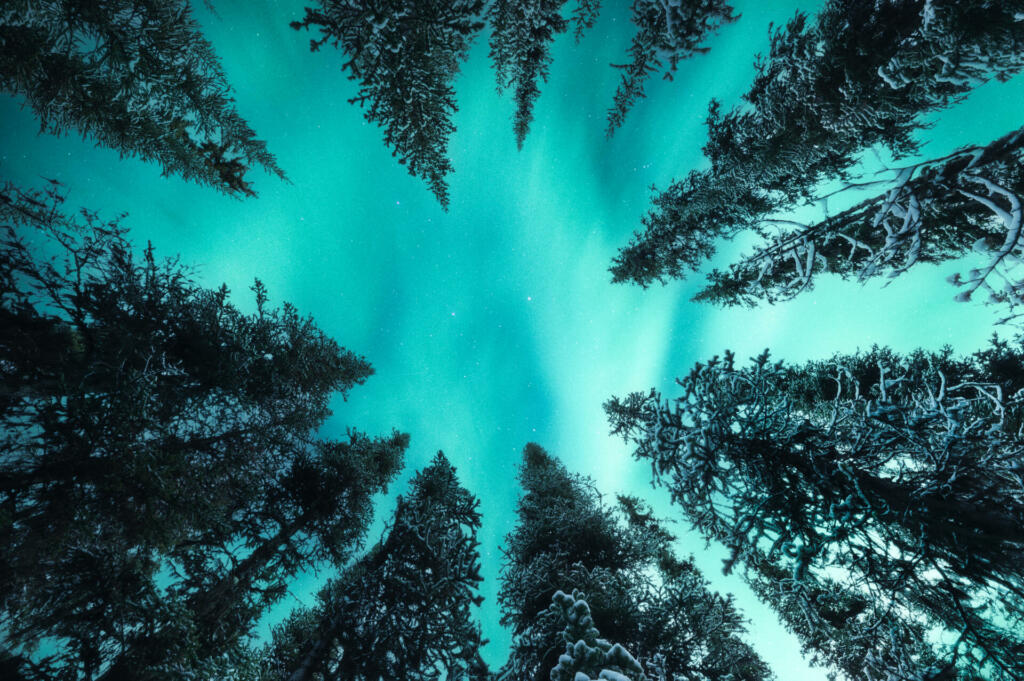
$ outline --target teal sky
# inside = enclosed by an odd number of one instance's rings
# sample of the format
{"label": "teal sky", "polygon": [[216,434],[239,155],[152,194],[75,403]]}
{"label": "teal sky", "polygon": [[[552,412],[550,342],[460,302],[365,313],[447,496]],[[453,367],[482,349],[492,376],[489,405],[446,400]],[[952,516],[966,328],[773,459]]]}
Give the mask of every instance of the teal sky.
{"label": "teal sky", "polygon": [[[462,481],[482,501],[485,604],[480,611],[491,665],[502,664],[510,637],[496,623],[501,540],[513,525],[518,488],[514,478],[523,444],[536,440],[574,471],[590,475],[607,495],[624,492],[646,496],[661,514],[678,518],[663,492],[650,490],[648,465],[631,460],[624,444],[610,438],[601,405],[611,395],[658,386],[673,395],[672,378],[687,373],[693,363],[729,348],[746,358],[769,346],[775,356],[796,361],[885,343],[901,351],[950,345],[965,352],[980,348],[993,331],[994,312],[977,304],[957,304],[944,277],[969,266],[918,267],[887,288],[826,280],[796,302],[754,310],[716,310],[688,302],[699,280],[646,290],[611,285],[607,267],[646,211],[652,183],[661,187],[703,163],[704,119],[709,97],[733,106],[752,78],[754,54],[767,50],[768,23],[786,21],[796,9],[814,12],[818,2],[736,0],[742,18],[711,41],[712,52],[683,63],[673,82],[651,79],[647,94],[611,142],[604,139],[604,115],[620,76],[608,63],[624,61],[631,34],[627,2],[607,3],[600,20],[579,45],[561,35],[524,150],[516,151],[511,126],[512,100],[496,95],[484,34],[478,40],[456,83],[459,107],[452,143],[451,210],[444,214],[422,182],[405,174],[359,109],[345,103],[357,89],[340,71],[343,56],[329,47],[310,55],[307,37],[287,27],[302,14],[302,2],[217,1],[218,18],[194,4],[234,86],[238,109],[277,156],[292,184],[255,173],[258,199],[234,200],[77,138],[36,135],[38,124],[14,97],[0,98],[0,173],[19,184],[38,186],[42,177],[56,177],[69,187],[68,207],[87,206],[110,216],[125,211],[133,242],[198,265],[198,279],[210,288],[226,281],[241,308],[252,307],[248,286],[256,275],[267,284],[273,302],[290,301],[348,348],[367,356],[378,373],[345,402],[337,401],[326,434],[341,435],[347,425],[375,434],[397,428],[413,435],[405,470],[392,492],[402,492],[411,474],[442,448],[457,467]],[[966,102],[936,117],[924,155],[935,156],[966,143],[986,142],[1018,126],[1024,79],[981,87]],[[750,622],[750,640],[783,679],[825,679],[800,661],[798,646],[737,580],[720,575],[722,552],[679,525],[679,551],[693,554],[717,589],[735,593]],[[313,594],[327,573],[303,576],[261,629]],[[381,500],[370,539],[375,541],[394,506],[393,494]]]}

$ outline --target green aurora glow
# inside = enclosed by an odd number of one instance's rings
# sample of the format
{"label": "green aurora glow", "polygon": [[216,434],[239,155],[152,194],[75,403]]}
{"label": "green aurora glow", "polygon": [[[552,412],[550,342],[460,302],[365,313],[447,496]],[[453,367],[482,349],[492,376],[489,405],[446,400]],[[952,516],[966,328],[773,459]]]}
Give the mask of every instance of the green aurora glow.
{"label": "green aurora glow", "polygon": [[[556,43],[550,82],[542,88],[534,125],[521,153],[516,151],[511,128],[512,100],[497,96],[484,37],[478,40],[456,84],[460,108],[452,141],[451,211],[444,214],[421,182],[407,175],[382,144],[380,131],[345,101],[357,91],[340,71],[342,56],[330,48],[310,55],[307,36],[287,27],[301,13],[303,3],[223,0],[215,17],[196,3],[208,37],[221,57],[241,113],[267,142],[293,183],[256,174],[257,199],[238,201],[184,181],[75,137],[35,136],[39,125],[14,97],[0,100],[0,166],[5,179],[38,187],[42,177],[58,178],[69,188],[68,205],[95,208],[108,217],[125,210],[132,240],[199,265],[199,281],[210,287],[226,281],[243,309],[253,305],[247,289],[257,275],[267,284],[273,302],[290,301],[348,348],[367,356],[378,373],[346,402],[338,401],[327,431],[338,436],[348,424],[374,434],[397,428],[413,435],[404,475],[380,504],[368,542],[376,540],[408,478],[442,448],[457,467],[463,483],[483,501],[484,604],[480,613],[486,638],[485,658],[495,667],[504,660],[510,636],[496,623],[501,538],[511,529],[518,492],[514,475],[524,443],[536,440],[575,471],[590,475],[607,495],[624,492],[647,496],[661,515],[677,517],[664,492],[650,490],[648,466],[631,460],[624,444],[610,438],[601,405],[609,396],[656,386],[666,389],[695,362],[730,348],[743,358],[770,346],[775,356],[795,361],[885,343],[901,351],[950,345],[962,352],[980,348],[993,331],[994,312],[976,304],[956,304],[944,277],[965,265],[920,266],[888,287],[826,280],[793,303],[754,310],[719,310],[687,302],[700,280],[650,289],[611,285],[607,267],[647,207],[652,183],[662,187],[703,162],[704,116],[711,96],[733,106],[751,81],[754,55],[767,49],[768,22],[785,22],[797,9],[814,12],[817,2],[738,0],[742,18],[711,41],[712,53],[682,63],[674,81],[655,80],[613,140],[604,140],[604,115],[620,76],[608,63],[624,61],[631,31],[626,3],[605,7],[600,20],[578,46],[565,34]],[[734,593],[751,622],[749,639],[782,679],[825,679],[822,670],[808,672],[796,643],[736,577],[721,576],[722,549],[705,549],[702,540],[679,523],[679,551],[691,553],[717,588]],[[924,152],[932,157],[969,142],[986,142],[1018,126],[1024,78],[978,88],[964,104],[937,116]],[[298,601],[308,601],[328,574],[304,575],[261,627],[262,633]]]}

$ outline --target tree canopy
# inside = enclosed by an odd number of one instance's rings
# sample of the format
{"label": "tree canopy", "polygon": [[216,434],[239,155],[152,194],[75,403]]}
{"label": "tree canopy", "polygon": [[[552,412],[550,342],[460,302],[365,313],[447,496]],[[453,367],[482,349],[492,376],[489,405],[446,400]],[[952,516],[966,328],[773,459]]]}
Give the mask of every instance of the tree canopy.
{"label": "tree canopy", "polygon": [[477,535],[480,524],[477,499],[459,484],[454,468],[440,451],[429,466],[415,474],[407,496],[400,497],[389,529],[381,541],[322,590],[317,606],[295,611],[286,622],[277,627],[267,657],[271,678],[292,681],[331,679],[371,680],[392,679],[467,681],[486,678],[487,669],[478,650],[485,642],[471,612],[483,599],[475,593],[481,579]]}
{"label": "tree canopy", "polygon": [[772,233],[775,216],[816,197],[816,189],[822,181],[846,182],[861,154],[874,146],[886,147],[899,158],[919,149],[913,134],[923,126],[922,115],[956,102],[974,87],[991,79],[1005,80],[1024,67],[1024,24],[1017,19],[1024,3],[980,0],[938,4],[913,0],[877,3],[872,0],[830,0],[812,22],[804,13],[772,32],[770,54],[757,62],[754,82],[744,97],[747,104],[723,114],[720,103],[712,101],[708,118],[709,139],[704,149],[711,168],[692,172],[654,197],[652,210],[643,218],[644,229],[618,254],[611,269],[614,281],[646,285],[687,275],[715,252],[718,241],[748,230],[763,236]]}
{"label": "tree canopy", "polygon": [[709,48],[702,44],[710,34],[718,31],[722,25],[736,21],[740,17],[734,14],[734,8],[724,0],[633,0],[631,20],[637,28],[629,50],[631,62],[615,66],[623,71],[621,82],[615,93],[613,105],[609,110],[607,118],[607,135],[611,136],[623,123],[627,113],[644,95],[644,82],[654,72],[666,67],[664,78],[671,79],[680,61],[696,54],[709,52]]}
{"label": "tree canopy", "polygon": [[194,17],[189,0],[111,0],[100,3],[69,0],[12,0],[0,8],[0,88],[23,98],[40,121],[41,130],[59,135],[74,130],[124,155],[157,162],[165,174],[175,174],[234,195],[255,195],[245,174],[255,165],[284,179],[284,172],[233,105],[229,86],[218,59]]}
{"label": "tree canopy", "polygon": [[[639,499],[623,497],[617,510],[606,506],[590,480],[573,474],[536,444],[527,444],[519,478],[524,492],[518,508],[519,523],[506,540],[506,561],[499,598],[503,624],[512,628],[513,646],[509,659],[498,673],[498,679],[543,681],[577,672],[598,675],[608,666],[610,672],[633,674],[632,681],[642,681],[646,676],[694,681],[731,675],[738,681],[763,681],[774,677],[743,639],[744,625],[730,598],[713,593],[692,561],[676,559],[670,548],[672,538]],[[598,629],[605,639],[598,639],[591,629]],[[571,654],[567,646],[580,648]]]}
{"label": "tree canopy", "polygon": [[348,72],[350,79],[359,81],[359,92],[348,101],[365,107],[365,119],[383,127],[385,144],[412,175],[424,179],[444,209],[450,204],[446,175],[454,170],[447,153],[448,140],[454,129],[451,117],[457,109],[453,82],[475,35],[482,27],[483,0],[320,0],[316,8],[307,7],[304,18],[291,24],[296,29],[315,27],[321,34],[309,44],[314,52],[328,42],[343,52],[345,59],[341,69]]}
{"label": "tree canopy", "polygon": [[[1019,343],[994,342],[988,349],[962,359],[945,352],[899,355],[883,348],[795,366],[769,361],[767,351],[742,368],[731,353],[696,366],[680,384],[682,396],[667,401],[655,390],[609,401],[606,406],[614,431],[636,445],[635,456],[651,462],[654,480],[665,485],[696,529],[733,550],[726,569],[741,564],[760,593],[801,638],[815,657],[856,678],[899,678],[1014,679],[1024,672],[1022,561],[1024,549],[1021,471],[1024,352]],[[947,631],[949,643],[935,643],[930,632]]]}
{"label": "tree canopy", "polygon": [[[551,46],[556,36],[568,30],[571,22],[562,15],[566,0],[495,0],[488,6],[487,16],[491,31],[489,46],[499,93],[510,89],[513,93],[515,108],[513,119],[513,130],[517,146],[521,149],[533,120],[533,108],[540,93],[540,84],[547,81],[552,60]],[[580,1],[574,13],[577,40],[593,24],[599,9],[599,3]]]}
{"label": "tree canopy", "polygon": [[[496,73],[499,93],[511,89],[515,104],[513,129],[517,145],[521,150],[533,119],[533,110],[542,84],[547,82],[552,61],[551,47],[556,37],[572,28],[577,43],[595,23],[600,11],[600,2],[593,0],[579,0],[568,17],[564,15],[566,0],[495,0],[488,6],[487,15],[491,29],[490,54]],[[732,7],[723,0],[658,0],[633,0],[631,19],[637,28],[629,52],[632,62],[615,66],[623,71],[622,81],[615,94],[613,105],[608,112],[608,137],[621,126],[629,109],[644,96],[643,82],[654,71],[666,67],[665,77],[670,79],[681,60],[709,50],[702,42],[722,25],[737,20]]]}
{"label": "tree canopy", "polygon": [[1024,143],[1024,131],[1017,130],[983,146],[966,147],[944,157],[882,172],[864,186],[886,188],[883,192],[813,225],[790,221],[763,246],[734,263],[724,272],[715,269],[708,276],[709,283],[695,299],[729,305],[784,301],[812,288],[818,274],[833,273],[862,282],[874,277],[897,278],[919,263],[933,263],[962,257],[973,251],[983,256],[984,264],[965,275],[957,274],[949,282],[962,288],[956,299],[967,302],[978,289],[988,293],[988,301],[1004,307],[1007,320],[1018,315],[1024,289],[1017,267],[1021,253]]}
{"label": "tree canopy", "polygon": [[[377,496],[388,492],[403,464],[410,436],[327,427],[331,402],[366,382],[374,369],[289,303],[274,304],[259,278],[245,303],[202,284],[193,269],[130,243],[124,217],[66,209],[63,186],[52,179],[39,191],[0,182],[0,678],[27,681],[773,681],[773,672],[747,642],[747,626],[732,596],[717,593],[644,498],[610,497],[533,442],[522,450],[516,523],[505,539],[497,606],[513,641],[508,659],[494,672],[482,658],[480,504],[442,451],[412,477],[377,542],[362,550]],[[968,357],[949,349],[899,353],[883,347],[796,364],[773,360],[768,351],[743,364],[730,352],[695,366],[672,397],[654,389],[604,403],[613,433],[627,440],[702,539],[726,546],[725,574],[736,571],[835,681],[1014,681],[1024,674],[1024,342],[993,339]],[[752,252],[711,272],[696,301],[749,306],[789,299],[811,289],[822,272],[866,282],[974,253],[981,265],[948,277],[963,302],[985,293],[1010,321],[1024,317],[1024,128],[932,158],[919,158],[930,116],[990,81],[1005,81],[1024,68],[1024,0],[824,0],[821,11],[769,29],[770,45],[740,106],[709,103],[706,165],[657,193],[638,233],[613,263],[613,279],[647,286],[698,271],[726,239],[758,238]],[[71,132],[235,197],[255,196],[249,171],[258,166],[284,179],[275,159],[236,110],[226,76],[188,0],[13,0],[0,9],[0,85],[37,115],[44,133]],[[333,46],[365,120],[381,127],[386,148],[448,208],[456,77],[478,34],[487,26],[498,91],[512,91],[514,137],[522,149],[561,33],[580,38],[597,23],[601,0],[313,0],[291,28],[312,30],[311,51]],[[607,118],[608,137],[621,126],[654,72],[669,78],[739,16],[728,0],[631,0],[632,41]],[[316,600],[276,624],[270,643],[257,639],[258,623],[308,574],[328,573]],[[883,169],[859,171],[872,150]]]}
{"label": "tree canopy", "polygon": [[[59,678],[152,678],[214,663],[231,653],[265,607],[281,596],[291,575],[317,561],[344,563],[359,544],[370,518],[372,495],[384,490],[399,468],[409,437],[398,433],[374,440],[352,430],[344,441],[321,440],[315,432],[328,416],[328,399],[366,381],[371,365],[338,344],[288,304],[272,309],[264,286],[256,280],[254,313],[245,314],[228,302],[228,289],[204,290],[176,260],[158,260],[150,246],[139,260],[119,219],[105,221],[87,210],[77,217],[63,214],[59,186],[35,193],[7,185],[0,192],[0,386],[0,573],[0,629],[3,647],[39,679],[60,670]],[[33,656],[42,641],[54,652]]]}

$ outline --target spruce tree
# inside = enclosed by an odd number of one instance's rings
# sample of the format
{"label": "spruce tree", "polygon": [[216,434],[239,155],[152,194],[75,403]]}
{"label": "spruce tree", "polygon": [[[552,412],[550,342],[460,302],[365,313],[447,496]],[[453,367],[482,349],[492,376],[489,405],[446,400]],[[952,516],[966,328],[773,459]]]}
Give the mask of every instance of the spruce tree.
{"label": "spruce tree", "polygon": [[702,46],[710,33],[717,32],[722,25],[736,21],[739,17],[733,13],[734,8],[724,0],[633,0],[631,20],[637,28],[629,50],[631,62],[615,66],[623,71],[622,80],[614,96],[614,103],[607,116],[607,133],[609,137],[622,125],[629,109],[645,96],[644,83],[653,72],[666,68],[664,78],[671,80],[679,62],[696,54],[709,52],[709,48]]}
{"label": "spruce tree", "polygon": [[579,0],[570,20],[561,15],[566,0],[494,0],[487,9],[487,18],[491,28],[490,53],[496,74],[499,93],[509,89],[513,92],[515,111],[513,118],[513,129],[517,145],[521,149],[533,118],[533,108],[540,93],[540,82],[547,82],[551,61],[551,44],[557,35],[566,32],[571,24],[575,24],[576,40],[580,39],[586,29],[592,26],[596,20],[600,5],[596,0]]}
{"label": "spruce tree", "polygon": [[817,275],[831,273],[863,282],[874,277],[896,278],[920,263],[934,263],[961,257],[973,251],[985,254],[986,264],[950,280],[962,289],[956,299],[966,302],[979,290],[987,291],[989,301],[1005,307],[1009,316],[1016,316],[1024,297],[1024,283],[1017,268],[1022,254],[1022,202],[1024,198],[1024,130],[1017,130],[986,145],[963,148],[946,156],[885,172],[871,183],[886,190],[844,211],[813,224],[791,222],[788,227],[723,272],[716,270],[709,274],[709,284],[695,299],[730,305],[748,305],[789,299],[811,288]]}
{"label": "spruce tree", "polygon": [[484,26],[479,18],[483,8],[483,0],[320,0],[316,8],[307,7],[304,19],[290,24],[297,29],[316,27],[321,37],[310,41],[313,52],[328,43],[343,51],[346,60],[342,66],[352,80],[359,80],[359,93],[348,102],[365,106],[365,119],[384,128],[384,142],[412,175],[424,179],[444,209],[450,204],[446,175],[453,170],[447,150],[450,135],[454,130],[452,115],[457,111],[453,82],[475,35]]}
{"label": "spruce tree", "polygon": [[759,60],[753,85],[744,97],[748,106],[723,113],[718,102],[712,102],[708,119],[709,140],[704,149],[711,168],[693,172],[655,196],[652,209],[643,219],[643,228],[613,262],[613,280],[643,285],[683,276],[713,254],[718,240],[750,230],[767,237],[774,226],[772,216],[816,198],[815,189],[821,181],[849,181],[849,170],[870,147],[882,146],[902,157],[918,150],[913,134],[923,126],[921,116],[958,101],[974,87],[991,79],[1005,80],[1024,67],[1024,23],[1017,18],[1024,10],[1024,2],[987,0],[941,3],[913,0],[879,3],[874,0],[830,0],[813,21],[799,13],[785,28],[772,32],[769,57]]}
{"label": "spruce tree", "polygon": [[159,163],[165,174],[175,174],[234,195],[255,195],[245,175],[251,167],[258,166],[284,179],[284,172],[231,103],[230,89],[218,59],[193,16],[190,0],[113,0],[102,2],[79,2],[72,0],[11,0],[0,7],[0,88],[23,98],[40,121],[41,130],[60,135],[73,130],[121,154]]}
{"label": "spruce tree", "polygon": [[599,680],[620,681],[645,681],[646,677],[640,664],[620,644],[613,644],[599,637],[600,633],[594,624],[588,603],[577,590],[570,596],[559,590],[553,596],[550,612],[566,624],[562,635],[565,645],[565,653],[559,656],[558,662],[550,674],[551,681],[593,681]]}
{"label": "spruce tree", "polygon": [[125,651],[99,679],[105,681],[172,677],[229,653],[235,653],[259,616],[285,594],[290,580],[300,570],[324,562],[342,566],[358,546],[372,517],[372,494],[383,491],[397,469],[409,438],[398,433],[387,439],[372,440],[358,433],[350,433],[350,442],[322,442],[296,454],[285,473],[271,483],[246,515],[241,531],[222,539],[221,547],[244,541],[245,551],[224,548],[211,552],[208,545],[211,536],[204,536],[201,543],[186,542],[171,552],[171,560],[181,566],[182,577],[172,590],[182,614],[157,631],[132,638]]}
{"label": "spruce tree", "polygon": [[414,475],[408,495],[401,497],[385,538],[323,589],[316,607],[298,610],[274,630],[274,641],[267,651],[268,678],[292,681],[408,679],[412,680],[447,679],[455,680],[484,679],[487,667],[478,653],[482,642],[479,627],[473,620],[471,608],[483,600],[475,593],[481,580],[477,536],[480,525],[479,501],[457,482],[456,471],[440,451],[429,466]]}
{"label": "spruce tree", "polygon": [[[669,547],[672,538],[637,499],[623,498],[620,512],[606,506],[590,480],[573,475],[539,446],[528,444],[519,477],[524,493],[518,508],[519,523],[506,540],[506,562],[499,599],[503,624],[512,628],[513,645],[510,657],[498,674],[498,679],[543,681],[569,670],[598,674],[606,664],[618,667],[637,681],[646,673],[655,678],[697,679],[726,677],[747,681],[773,678],[764,664],[740,638],[744,627],[730,599],[713,593],[692,562],[674,558]],[[569,652],[570,661],[560,661],[560,654],[576,642],[566,640],[567,614],[580,608],[575,601],[583,601],[594,626],[609,641],[629,652],[640,669],[602,657],[612,650],[586,636],[578,657]],[[568,587],[577,597],[565,596]]]}
{"label": "spruce tree", "polygon": [[854,586],[820,575],[813,580],[794,580],[789,567],[761,560],[745,567],[744,577],[756,595],[774,610],[785,627],[800,640],[805,659],[812,665],[825,668],[829,679],[870,680],[880,678],[895,681],[952,681],[958,678],[948,659],[941,660],[929,641],[927,629],[921,622],[893,610],[889,601],[872,601]]}
{"label": "spruce tree", "polygon": [[[680,384],[683,396],[667,402],[657,391],[612,400],[606,405],[614,430],[636,444],[636,456],[650,461],[656,481],[665,484],[690,521],[707,539],[721,542],[733,551],[726,568],[741,564],[758,590],[818,658],[856,678],[1014,679],[1024,674],[1024,542],[1020,452],[1024,374],[1024,348],[996,340],[990,348],[966,358],[919,351],[903,357],[884,349],[789,367],[762,354],[746,367],[738,367],[731,353],[696,367]],[[948,633],[947,643],[933,643],[936,630]]]}
{"label": "spruce tree", "polygon": [[[328,399],[361,383],[373,372],[365,360],[344,349],[289,305],[271,309],[265,289],[257,280],[255,313],[244,314],[228,302],[228,290],[204,290],[176,260],[158,261],[150,247],[139,260],[119,220],[105,221],[85,210],[78,218],[62,213],[60,187],[29,193],[7,184],[0,192],[0,424],[0,573],[0,646],[41,679],[59,668],[63,678],[141,678],[214,663],[235,648],[263,607],[279,596],[287,576],[317,560],[345,561],[369,524],[370,496],[383,490],[399,468],[408,437],[398,434],[375,441],[353,432],[347,442],[319,441],[313,435],[328,416]],[[35,660],[34,648],[45,640],[55,652]]]}

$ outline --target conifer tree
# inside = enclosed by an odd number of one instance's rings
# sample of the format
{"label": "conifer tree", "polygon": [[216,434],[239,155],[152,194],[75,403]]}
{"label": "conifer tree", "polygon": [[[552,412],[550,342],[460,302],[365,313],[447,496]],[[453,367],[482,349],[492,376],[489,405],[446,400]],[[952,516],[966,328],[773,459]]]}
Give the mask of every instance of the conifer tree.
{"label": "conifer tree", "polygon": [[601,0],[577,0],[576,5],[572,12],[572,20],[574,37],[577,43],[580,41],[587,30],[593,27],[599,17],[601,5]]}
{"label": "conifer tree", "polygon": [[[636,457],[650,460],[655,480],[666,485],[691,522],[707,539],[723,542],[733,553],[726,566],[743,565],[755,587],[799,636],[813,655],[854,678],[933,679],[1015,679],[1024,674],[1024,562],[1024,490],[1021,485],[1021,437],[1024,355],[1020,343],[995,342],[986,350],[958,360],[948,351],[901,356],[884,349],[791,367],[769,361],[767,351],[746,367],[738,367],[731,353],[698,366],[680,383],[683,396],[668,402],[656,391],[612,400],[606,405],[614,430],[636,444]],[[949,644],[934,644],[929,633],[947,631]]]}
{"label": "conifer tree", "polygon": [[833,273],[862,282],[874,277],[896,278],[918,263],[939,262],[964,256],[973,250],[986,256],[986,264],[950,281],[963,289],[956,298],[964,302],[980,289],[988,293],[989,301],[1003,306],[1012,317],[1024,300],[1024,285],[1018,267],[1022,254],[1022,204],[1024,197],[1024,130],[1017,130],[986,145],[963,148],[947,156],[888,171],[870,183],[886,190],[844,211],[813,224],[790,223],[768,242],[723,271],[710,272],[708,285],[695,298],[727,305],[751,305],[789,299],[812,287],[818,274]]}
{"label": "conifer tree", "polygon": [[756,595],[774,610],[785,627],[800,640],[805,658],[811,665],[824,667],[830,679],[869,680],[880,678],[895,681],[949,681],[974,678],[968,672],[958,677],[949,660],[942,661],[928,640],[928,632],[921,622],[894,612],[887,601],[872,601],[856,588],[821,575],[812,580],[793,580],[791,568],[766,561],[758,561],[745,569],[744,577]]}
{"label": "conifer tree", "polygon": [[246,552],[225,549],[212,553],[207,546],[187,543],[171,552],[172,560],[182,565],[183,578],[174,586],[173,595],[182,608],[182,615],[155,633],[135,637],[99,681],[125,681],[175,675],[227,652],[235,652],[259,616],[285,594],[290,579],[301,569],[327,561],[342,566],[358,546],[372,517],[372,494],[384,490],[397,468],[409,439],[404,434],[374,441],[358,433],[350,433],[350,442],[318,442],[312,449],[299,452],[289,464],[289,470],[268,486],[263,497],[247,512],[241,531],[220,543],[245,541]]}
{"label": "conifer tree", "polygon": [[861,154],[877,144],[902,157],[918,150],[913,135],[922,125],[921,116],[959,100],[974,87],[991,79],[1005,80],[1024,67],[1024,2],[986,0],[940,3],[922,0],[902,0],[880,3],[870,0],[830,0],[812,23],[800,13],[784,28],[772,33],[769,57],[758,61],[755,82],[744,97],[749,106],[722,113],[719,102],[712,102],[708,119],[709,140],[704,149],[711,169],[693,172],[654,197],[652,210],[642,219],[644,227],[620,253],[612,266],[613,280],[643,284],[683,277],[714,252],[718,240],[751,230],[765,237],[773,228],[772,216],[815,198],[815,187],[822,181],[844,181]]}
{"label": "conifer tree", "polygon": [[428,467],[415,474],[407,496],[401,497],[386,537],[321,591],[319,602],[313,609],[300,609],[274,631],[274,640],[267,653],[269,678],[291,681],[409,679],[413,681],[445,678],[453,681],[486,678],[486,666],[478,652],[482,642],[479,627],[472,619],[471,607],[483,601],[475,592],[481,579],[477,535],[480,524],[477,499],[459,484],[455,470],[440,451]]}
{"label": "conifer tree", "polygon": [[612,644],[599,637],[600,632],[594,625],[589,606],[581,593],[576,590],[571,597],[560,590],[554,594],[550,610],[566,625],[562,635],[565,645],[565,653],[560,656],[550,675],[551,681],[593,681],[599,680],[620,681],[646,681],[641,665],[620,644]]}
{"label": "conifer tree", "polygon": [[[519,476],[524,492],[519,505],[519,524],[508,537],[500,600],[503,625],[512,627],[513,645],[510,657],[498,674],[498,679],[543,681],[569,669],[597,675],[608,664],[640,681],[643,673],[631,664],[619,664],[604,657],[611,649],[578,632],[585,644],[579,655],[561,664],[560,655],[572,641],[565,639],[566,623],[576,626],[567,614],[580,607],[566,601],[585,601],[588,616],[604,636],[635,657],[636,664],[654,678],[698,679],[722,678],[731,673],[736,680],[752,681],[773,678],[764,664],[740,638],[744,627],[730,599],[713,593],[692,562],[675,559],[668,546],[672,539],[637,499],[624,498],[621,504],[625,518],[602,503],[590,480],[573,475],[536,444],[528,444]],[[566,597],[565,588],[571,588],[580,598]]]}
{"label": "conifer tree", "polygon": [[411,174],[424,180],[444,208],[450,203],[446,175],[453,170],[447,150],[450,135],[454,130],[452,115],[457,110],[453,82],[475,35],[484,26],[479,18],[483,8],[483,0],[319,0],[317,8],[307,8],[304,19],[290,24],[297,29],[316,27],[321,37],[310,41],[313,52],[328,43],[343,51],[346,60],[341,68],[360,84],[358,94],[348,101],[366,107],[365,119],[384,128],[384,142]]}
{"label": "conifer tree", "polygon": [[680,61],[699,53],[706,53],[710,49],[702,45],[710,33],[717,32],[722,25],[736,21],[739,17],[733,13],[734,8],[724,0],[633,0],[631,21],[638,27],[629,50],[631,62],[615,66],[623,70],[622,80],[614,96],[614,104],[608,113],[607,136],[611,136],[622,124],[629,109],[645,96],[643,83],[654,72],[666,67],[664,78],[670,80]]}
{"label": "conifer tree", "polygon": [[[140,261],[118,220],[105,222],[87,210],[78,219],[62,213],[60,188],[53,184],[45,193],[25,192],[7,184],[0,192],[0,531],[0,648],[40,679],[61,668],[61,678],[149,678],[225,662],[223,655],[245,656],[236,646],[263,607],[277,598],[287,577],[315,560],[345,560],[369,524],[370,496],[383,490],[399,468],[407,436],[372,440],[353,432],[347,442],[318,441],[313,435],[329,414],[328,399],[363,382],[373,372],[365,360],[344,349],[289,305],[271,309],[265,289],[257,280],[255,313],[244,314],[228,302],[227,289],[204,290],[176,260],[158,261],[150,247]],[[37,660],[33,648],[46,639],[55,652]]]}
{"label": "conifer tree", "polygon": [[234,195],[255,195],[245,174],[257,165],[284,179],[284,172],[231,103],[230,89],[218,59],[193,16],[189,0],[111,0],[100,3],[65,0],[11,0],[0,7],[0,88],[23,98],[41,122],[41,130],[60,135],[73,130],[121,154],[159,163],[165,174],[176,174]]}
{"label": "conifer tree", "polygon": [[499,93],[511,89],[515,103],[515,112],[513,116],[513,128],[517,146],[521,149],[533,118],[533,108],[540,91],[540,83],[547,80],[552,59],[550,48],[556,36],[567,31],[571,23],[575,24],[575,36],[578,41],[586,29],[593,26],[601,4],[596,0],[579,0],[570,21],[561,14],[566,0],[494,0],[487,9],[487,18],[491,28],[490,53],[496,74]]}

